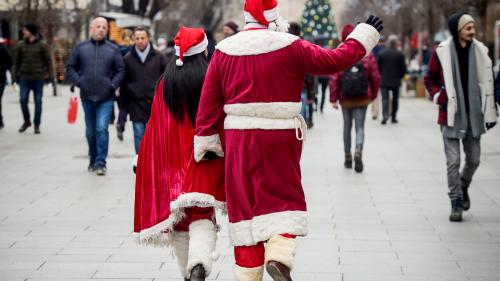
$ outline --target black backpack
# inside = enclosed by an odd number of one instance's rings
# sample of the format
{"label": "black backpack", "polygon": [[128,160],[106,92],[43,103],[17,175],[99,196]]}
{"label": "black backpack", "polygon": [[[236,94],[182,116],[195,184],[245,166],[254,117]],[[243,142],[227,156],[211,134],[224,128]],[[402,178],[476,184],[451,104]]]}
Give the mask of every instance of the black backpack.
{"label": "black backpack", "polygon": [[365,69],[362,61],[357,63],[350,68],[344,71],[341,77],[341,89],[344,97],[362,97],[367,95],[368,87],[368,80],[365,74]]}

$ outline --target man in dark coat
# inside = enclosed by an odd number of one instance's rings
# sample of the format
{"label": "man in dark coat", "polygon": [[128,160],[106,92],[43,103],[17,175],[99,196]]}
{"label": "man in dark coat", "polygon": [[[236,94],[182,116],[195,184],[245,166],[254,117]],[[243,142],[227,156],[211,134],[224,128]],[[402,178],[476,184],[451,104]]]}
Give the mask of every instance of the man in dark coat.
{"label": "man in dark coat", "polygon": [[97,175],[106,175],[106,160],[108,152],[109,138],[108,125],[113,109],[115,95],[115,91],[120,85],[125,74],[122,56],[117,46],[106,40],[106,35],[108,31],[108,24],[105,18],[99,17],[92,21],[91,26],[91,39],[77,44],[73,50],[67,65],[68,77],[72,84],[72,89],[76,86],[80,88],[80,95],[85,115],[86,131],[86,135],[89,147],[89,158],[90,162],[88,168],[89,172],[97,172]]}
{"label": "man in dark coat", "polygon": [[4,45],[0,44],[0,128],[1,130],[4,126],[3,118],[2,113],[2,105],[1,103],[4,90],[7,82],[6,75],[7,70],[11,69],[12,63],[12,58],[7,49]]}
{"label": "man in dark coat", "polygon": [[389,95],[392,91],[392,123],[397,123],[397,114],[399,102],[399,89],[401,85],[401,81],[407,71],[404,54],[397,49],[399,43],[398,39],[395,35],[391,35],[388,40],[389,42],[389,47],[380,52],[377,60],[381,77],[381,89],[382,99],[383,117],[382,124],[385,125],[389,117]]}
{"label": "man in dark coat", "polygon": [[148,31],[142,27],[137,27],[134,32],[134,40],[135,44],[124,58],[125,67],[126,73],[124,81],[121,87],[122,93],[122,100],[130,115],[133,126],[135,151],[138,155],[140,143],[144,134],[146,125],[151,115],[151,108],[154,96],[156,83],[164,71],[167,62],[165,57],[159,52],[155,50],[150,42],[150,36]]}
{"label": "man in dark coat", "polygon": [[13,79],[20,87],[20,101],[24,122],[19,130],[20,133],[24,132],[27,128],[31,126],[30,115],[28,104],[30,91],[33,91],[35,104],[34,128],[35,134],[39,134],[40,130],[42,107],[42,101],[44,80],[53,81],[54,78],[52,66],[52,62],[48,46],[45,41],[41,40],[38,26],[30,23],[24,26],[22,30],[24,40],[19,43],[14,52]]}

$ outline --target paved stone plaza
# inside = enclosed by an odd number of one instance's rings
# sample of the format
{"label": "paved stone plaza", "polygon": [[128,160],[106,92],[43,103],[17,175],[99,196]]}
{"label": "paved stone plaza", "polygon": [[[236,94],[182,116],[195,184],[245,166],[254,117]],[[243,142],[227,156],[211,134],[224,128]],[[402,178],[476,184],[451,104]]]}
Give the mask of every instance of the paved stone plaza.
{"label": "paved stone plaza", "polygon": [[[362,175],[343,168],[342,124],[341,114],[328,106],[324,115],[316,115],[314,128],[310,130],[303,156],[303,182],[309,206],[309,236],[300,239],[293,276],[296,281],[446,281],[500,281],[500,125],[482,139],[482,162],[471,187],[472,209],[465,214],[463,223],[448,223],[450,204],[447,197],[445,163],[442,140],[436,122],[437,110],[433,104],[424,99],[402,99],[399,118],[400,124],[383,126],[367,117],[365,152],[365,171]],[[67,125],[66,116],[69,90],[61,86],[63,96],[54,97],[45,92],[41,135],[34,135],[32,126],[23,135],[16,132],[22,121],[17,95],[9,86],[2,101],[6,126],[0,133],[0,281],[125,280],[181,280],[171,250],[147,248],[136,245],[132,236],[134,179],[131,169],[133,150],[131,126],[127,125],[125,142],[118,142],[115,127],[110,127],[110,147],[107,177],[98,177],[87,172],[86,145],[81,107],[76,125]],[[229,245],[225,218],[221,217],[218,222],[222,225],[217,247],[220,255],[208,280],[232,280],[232,249]]]}

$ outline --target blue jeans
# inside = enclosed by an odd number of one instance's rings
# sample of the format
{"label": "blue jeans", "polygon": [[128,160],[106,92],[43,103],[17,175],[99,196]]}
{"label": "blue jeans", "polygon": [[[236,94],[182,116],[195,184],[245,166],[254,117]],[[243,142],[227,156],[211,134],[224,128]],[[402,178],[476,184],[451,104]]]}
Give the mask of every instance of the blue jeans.
{"label": "blue jeans", "polygon": [[305,120],[305,121],[310,122],[312,123],[312,119],[313,109],[312,104],[307,104],[307,94],[306,92],[302,92],[301,95],[301,100],[302,104],[301,111],[300,113]]}
{"label": "blue jeans", "polygon": [[146,124],[141,122],[133,122],[134,141],[135,151],[137,155],[139,153],[140,143],[143,137],[145,132]]}
{"label": "blue jeans", "polygon": [[113,100],[95,102],[88,100],[82,100],[82,103],[85,115],[86,135],[89,147],[89,156],[90,164],[96,167],[106,167],[106,160],[108,152],[109,140],[109,135],[108,130],[109,122],[113,108],[114,102]]}
{"label": "blue jeans", "polygon": [[20,92],[20,103],[23,115],[24,121],[26,123],[30,123],[30,114],[28,106],[29,98],[29,94],[32,89],[34,94],[35,107],[35,111],[34,124],[39,126],[41,122],[42,104],[43,88],[44,80],[19,80]]}
{"label": "blue jeans", "polygon": [[344,139],[344,152],[347,154],[351,154],[351,139],[352,121],[354,118],[356,137],[356,142],[355,151],[360,153],[363,149],[364,141],[364,129],[365,119],[367,107],[357,107],[353,108],[342,108],[344,123],[343,137]]}

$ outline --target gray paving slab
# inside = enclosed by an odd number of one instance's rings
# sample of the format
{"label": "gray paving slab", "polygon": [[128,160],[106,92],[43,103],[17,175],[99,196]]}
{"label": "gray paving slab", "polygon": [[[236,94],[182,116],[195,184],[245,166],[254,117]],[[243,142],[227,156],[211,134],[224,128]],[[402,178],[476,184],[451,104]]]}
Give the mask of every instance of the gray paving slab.
{"label": "gray paving slab", "polygon": [[[464,215],[465,221],[456,225],[448,222],[449,202],[447,197],[445,162],[440,133],[436,124],[437,109],[429,101],[418,99],[401,99],[400,124],[383,126],[367,117],[366,123],[365,170],[361,175],[343,168],[342,122],[340,113],[327,106],[325,113],[316,115],[314,128],[310,129],[302,160],[304,190],[309,203],[309,236],[300,239],[293,274],[294,280],[363,281],[424,281],[487,281],[500,280],[500,162],[500,128],[495,128],[481,139],[483,152],[480,167],[471,186],[472,209]],[[42,135],[34,135],[32,128],[22,135],[16,132],[22,121],[17,94],[9,86],[3,98],[3,109],[6,126],[0,133],[0,280],[11,281],[85,281],[180,280],[171,250],[136,246],[132,235],[134,179],[130,166],[134,152],[131,128],[128,123],[123,142],[117,141],[115,127],[110,127],[110,144],[108,174],[105,178],[87,173],[86,146],[82,110],[80,106],[77,124],[69,125],[65,120],[69,93],[67,87],[61,86],[62,97],[44,96]],[[233,252],[229,245],[225,218],[219,217],[222,228],[216,248],[220,255],[208,280],[233,280]],[[272,280],[266,273],[264,280]]]}

